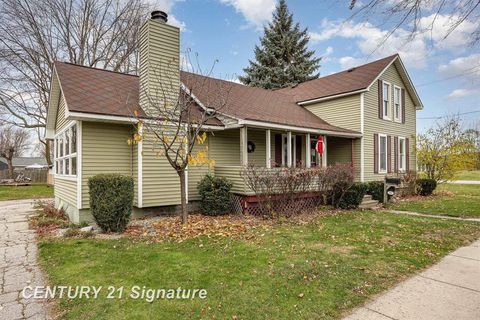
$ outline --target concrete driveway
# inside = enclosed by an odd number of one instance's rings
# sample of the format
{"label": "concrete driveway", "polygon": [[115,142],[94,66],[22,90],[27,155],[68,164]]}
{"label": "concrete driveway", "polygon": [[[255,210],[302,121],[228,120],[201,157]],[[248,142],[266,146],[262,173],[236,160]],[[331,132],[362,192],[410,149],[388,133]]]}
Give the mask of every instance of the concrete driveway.
{"label": "concrete driveway", "polygon": [[469,246],[460,248],[442,259],[439,263],[419,274],[401,283],[389,291],[364,306],[356,310],[344,320],[386,320],[396,319],[401,320],[405,319],[438,320],[476,320],[480,319],[480,239]]}
{"label": "concrete driveway", "polygon": [[0,201],[0,319],[12,320],[19,319],[47,319],[46,305],[45,301],[32,299],[23,299],[21,292],[25,286],[39,286],[44,285],[43,277],[37,263],[37,247],[35,241],[35,234],[31,229],[29,231],[27,218],[29,214],[33,213],[32,206],[33,200],[18,200],[16,201]]}

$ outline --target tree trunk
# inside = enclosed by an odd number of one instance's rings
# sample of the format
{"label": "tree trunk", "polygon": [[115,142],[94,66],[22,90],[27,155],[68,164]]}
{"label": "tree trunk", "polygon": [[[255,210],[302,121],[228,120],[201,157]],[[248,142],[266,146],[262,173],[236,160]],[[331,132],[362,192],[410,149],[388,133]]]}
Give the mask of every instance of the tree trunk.
{"label": "tree trunk", "polygon": [[46,161],[49,166],[52,165],[51,154],[51,149],[50,151],[51,145],[51,141],[47,140],[45,142],[45,157]]}
{"label": "tree trunk", "polygon": [[6,158],[7,160],[9,176],[10,179],[14,179],[14,170],[12,157],[8,157]]}
{"label": "tree trunk", "polygon": [[182,224],[184,224],[187,222],[187,218],[188,212],[187,213],[186,184],[186,178],[185,171],[184,169],[182,170],[177,172],[179,176],[180,180],[181,198],[181,212]]}

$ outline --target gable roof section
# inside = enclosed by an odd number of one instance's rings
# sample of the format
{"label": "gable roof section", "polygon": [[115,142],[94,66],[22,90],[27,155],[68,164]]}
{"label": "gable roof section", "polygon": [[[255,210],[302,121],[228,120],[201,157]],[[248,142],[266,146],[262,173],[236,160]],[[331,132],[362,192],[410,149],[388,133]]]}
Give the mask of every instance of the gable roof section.
{"label": "gable roof section", "polygon": [[300,104],[304,104],[314,100],[327,100],[331,98],[367,91],[374,82],[392,63],[395,63],[404,82],[417,107],[422,107],[422,103],[398,54],[397,54],[343,71],[316,79],[301,83],[296,86],[276,90],[279,92],[292,96],[295,101]]}
{"label": "gable roof section", "polygon": [[139,96],[139,81],[137,76],[120,73],[61,62],[55,62],[54,66],[60,82],[61,89],[67,103],[69,112],[77,112],[101,114],[117,116],[132,117],[136,110],[140,116],[145,116],[144,111],[138,106]]}
{"label": "gable roof section", "polygon": [[182,83],[208,108],[210,100],[215,105],[216,95],[219,88],[226,91],[224,98],[226,102],[222,104],[222,109],[217,111],[232,117],[244,120],[262,121],[271,123],[331,131],[346,132],[355,133],[352,131],[331,125],[304,108],[296,104],[291,96],[277,92],[259,88],[246,86],[236,83],[204,76],[192,73],[182,72],[181,77]]}

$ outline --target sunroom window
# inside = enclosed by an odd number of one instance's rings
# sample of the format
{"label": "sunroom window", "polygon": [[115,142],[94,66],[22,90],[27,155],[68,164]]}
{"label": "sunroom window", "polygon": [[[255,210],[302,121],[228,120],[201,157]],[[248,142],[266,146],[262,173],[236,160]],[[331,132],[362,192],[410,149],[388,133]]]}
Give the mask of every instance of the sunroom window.
{"label": "sunroom window", "polygon": [[77,129],[76,124],[74,124],[56,136],[54,141],[55,147],[55,172],[57,175],[72,176],[77,176]]}

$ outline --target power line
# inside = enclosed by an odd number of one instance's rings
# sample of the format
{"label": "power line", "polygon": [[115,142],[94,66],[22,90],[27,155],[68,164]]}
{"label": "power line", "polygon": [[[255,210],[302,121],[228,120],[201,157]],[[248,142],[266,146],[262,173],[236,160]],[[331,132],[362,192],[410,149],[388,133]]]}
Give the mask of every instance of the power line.
{"label": "power line", "polygon": [[437,80],[416,85],[416,87],[419,87],[428,85],[432,84],[449,80],[456,78],[463,77],[476,72],[480,71],[480,69],[478,70],[474,70],[480,67],[480,65],[477,66],[467,69],[463,70],[461,74],[459,74],[445,78]]}
{"label": "power line", "polygon": [[[417,119],[439,119],[451,116],[452,115],[444,115],[446,116],[432,117],[417,117]],[[454,116],[457,115],[462,115],[476,113],[480,112],[480,110],[474,110],[476,111],[471,111],[462,113],[454,114]]]}

